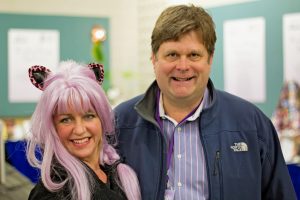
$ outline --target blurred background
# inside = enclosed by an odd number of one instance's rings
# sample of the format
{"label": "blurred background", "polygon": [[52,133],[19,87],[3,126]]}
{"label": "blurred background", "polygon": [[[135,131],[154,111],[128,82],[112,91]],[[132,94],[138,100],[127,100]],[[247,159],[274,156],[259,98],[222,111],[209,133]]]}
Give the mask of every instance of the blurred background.
{"label": "blurred background", "polygon": [[190,1],[178,0],[112,0],[108,1],[100,0],[0,0],[0,181],[0,200],[27,199],[30,190],[39,178],[39,171],[29,166],[25,157],[26,135],[29,130],[29,120],[40,94],[31,84],[27,76],[27,71],[30,66],[38,64],[46,66],[54,71],[60,61],[71,59],[82,63],[97,62],[104,64],[105,68],[105,81],[103,86],[108,96],[112,106],[144,92],[149,85],[155,79],[150,59],[151,52],[150,39],[154,23],[163,9],[170,5],[192,3],[203,7],[208,10],[215,22],[217,34],[217,41],[211,77],[216,87],[244,98],[258,106],[273,122],[278,132],[283,151],[297,194],[300,200],[300,172],[299,167],[300,157],[300,92],[299,88],[300,74],[300,0],[194,0]]}

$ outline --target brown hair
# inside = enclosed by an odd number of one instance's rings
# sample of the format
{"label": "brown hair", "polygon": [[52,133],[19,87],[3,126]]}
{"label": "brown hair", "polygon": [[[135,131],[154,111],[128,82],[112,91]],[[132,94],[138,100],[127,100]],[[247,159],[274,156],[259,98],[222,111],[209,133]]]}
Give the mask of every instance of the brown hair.
{"label": "brown hair", "polygon": [[171,40],[177,40],[183,35],[191,31],[195,31],[198,35],[200,40],[202,40],[210,56],[214,53],[216,39],[215,27],[214,23],[211,17],[203,8],[192,5],[179,5],[166,8],[161,14],[157,20],[154,28],[152,34],[151,39],[152,53],[156,54],[161,44],[166,41]]}

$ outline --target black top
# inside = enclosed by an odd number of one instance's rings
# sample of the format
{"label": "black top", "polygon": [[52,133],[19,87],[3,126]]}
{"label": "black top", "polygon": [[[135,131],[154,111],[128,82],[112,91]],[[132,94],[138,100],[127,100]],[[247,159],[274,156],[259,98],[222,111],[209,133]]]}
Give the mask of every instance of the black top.
{"label": "black top", "polygon": [[[107,176],[107,183],[103,183],[94,172],[93,170],[86,165],[87,169],[91,174],[95,184],[92,188],[92,192],[91,199],[94,200],[126,200],[125,195],[118,185],[115,179],[117,178],[116,165],[110,165],[112,166],[107,165],[103,167],[101,167]],[[68,181],[62,189],[56,192],[49,192],[43,184],[41,180],[40,180],[31,191],[28,200],[71,200],[72,196],[69,189],[70,181]],[[64,177],[66,177],[66,171],[61,168],[57,170],[59,171],[59,175],[54,175],[54,181],[59,181],[64,180]]]}

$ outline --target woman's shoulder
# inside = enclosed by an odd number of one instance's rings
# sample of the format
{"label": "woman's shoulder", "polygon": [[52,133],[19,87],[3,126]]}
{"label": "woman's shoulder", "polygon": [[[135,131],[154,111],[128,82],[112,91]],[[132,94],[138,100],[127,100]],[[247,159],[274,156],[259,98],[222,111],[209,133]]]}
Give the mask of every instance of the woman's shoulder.
{"label": "woman's shoulder", "polygon": [[68,193],[61,190],[57,192],[52,192],[47,189],[44,185],[41,180],[34,186],[34,187],[31,191],[29,195],[28,200],[59,200],[64,199],[66,200],[71,199],[68,195],[64,195]]}

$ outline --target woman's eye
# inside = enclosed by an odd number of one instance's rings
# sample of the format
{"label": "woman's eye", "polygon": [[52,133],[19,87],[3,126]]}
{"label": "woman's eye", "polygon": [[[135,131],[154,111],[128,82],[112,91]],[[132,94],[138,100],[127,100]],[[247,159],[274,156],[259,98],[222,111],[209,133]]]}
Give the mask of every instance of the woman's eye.
{"label": "woman's eye", "polygon": [[68,117],[64,118],[63,117],[60,121],[60,123],[67,123],[71,122],[71,119]]}
{"label": "woman's eye", "polygon": [[87,113],[89,114],[85,114],[84,118],[87,119],[92,119],[96,117],[96,115],[92,113]]}

